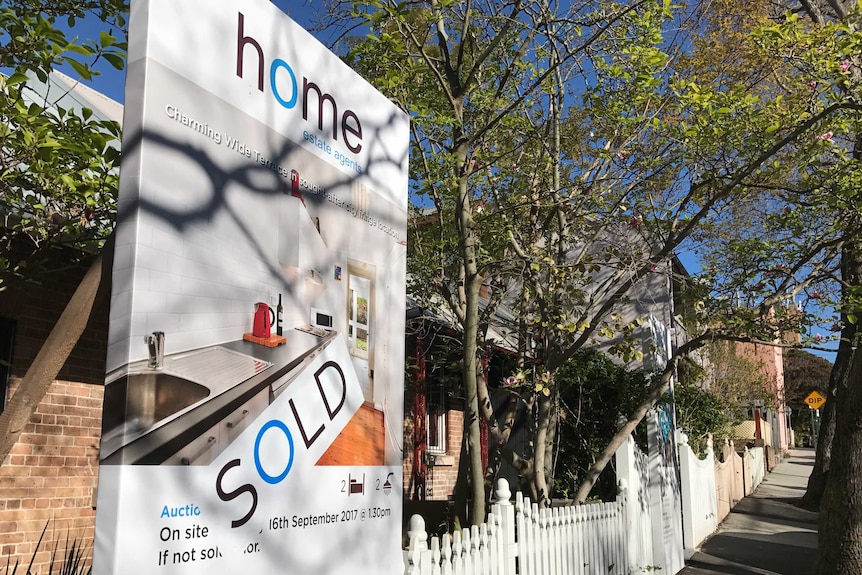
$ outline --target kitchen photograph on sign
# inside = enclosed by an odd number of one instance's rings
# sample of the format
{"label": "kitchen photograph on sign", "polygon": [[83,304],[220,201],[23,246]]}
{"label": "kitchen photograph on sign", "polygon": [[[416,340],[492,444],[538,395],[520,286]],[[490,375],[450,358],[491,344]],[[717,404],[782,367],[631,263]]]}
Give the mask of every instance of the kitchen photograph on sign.
{"label": "kitchen photograph on sign", "polygon": [[400,573],[404,335],[405,298],[408,117],[269,2],[223,0],[140,0],[131,3],[124,146],[114,258],[93,573],[232,573],[242,569],[328,573]]}

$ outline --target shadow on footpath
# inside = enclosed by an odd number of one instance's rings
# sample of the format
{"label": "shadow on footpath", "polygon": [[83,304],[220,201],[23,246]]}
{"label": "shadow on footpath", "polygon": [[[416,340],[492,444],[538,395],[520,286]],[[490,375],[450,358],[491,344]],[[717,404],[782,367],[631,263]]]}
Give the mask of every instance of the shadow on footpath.
{"label": "shadow on footpath", "polygon": [[[696,553],[689,562],[690,566],[696,568],[707,568],[709,573],[721,573],[731,575],[761,575],[764,571],[784,575],[811,575],[816,567],[817,550],[799,544],[806,539],[810,541],[812,533],[803,531],[791,531],[776,535],[766,535],[753,540],[750,533],[732,532],[722,532],[711,537],[702,547],[702,553]],[[735,563],[736,565],[713,563],[704,554]]]}
{"label": "shadow on footpath", "polygon": [[799,498],[769,498],[747,497],[738,502],[731,512],[751,516],[755,516],[776,523],[785,524],[790,526],[809,527],[816,530],[818,521],[818,513],[798,507]]}

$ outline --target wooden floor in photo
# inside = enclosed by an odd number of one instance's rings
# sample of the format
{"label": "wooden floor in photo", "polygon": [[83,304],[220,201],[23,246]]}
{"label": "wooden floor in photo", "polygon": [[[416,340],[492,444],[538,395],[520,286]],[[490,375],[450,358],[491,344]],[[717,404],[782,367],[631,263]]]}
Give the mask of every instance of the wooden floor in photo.
{"label": "wooden floor in photo", "polygon": [[375,410],[372,406],[365,404],[356,413],[329,448],[318,461],[316,465],[344,465],[371,466],[384,465],[384,447],[385,433],[383,412]]}

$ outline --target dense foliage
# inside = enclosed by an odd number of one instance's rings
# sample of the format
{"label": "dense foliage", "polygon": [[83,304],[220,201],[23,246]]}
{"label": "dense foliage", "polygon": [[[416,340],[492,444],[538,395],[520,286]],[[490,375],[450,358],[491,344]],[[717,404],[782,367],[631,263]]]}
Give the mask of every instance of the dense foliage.
{"label": "dense foliage", "polygon": [[[568,498],[572,496],[603,448],[618,431],[620,418],[625,421],[644,399],[649,388],[648,378],[642,373],[629,371],[615,363],[606,355],[596,349],[585,349],[578,353],[557,372],[556,380],[560,388],[559,436],[556,456],[554,480],[555,497]],[[616,494],[616,480],[611,472],[602,476],[594,493],[596,497],[613,499]],[[645,434],[641,432],[641,447],[646,450]]]}
{"label": "dense foliage", "polygon": [[[0,241],[0,287],[12,277],[33,275],[44,272],[38,264],[38,257],[46,250],[59,245],[78,248],[71,253],[96,252],[112,229],[115,213],[118,180],[120,127],[116,122],[100,120],[87,108],[78,109],[58,105],[66,90],[52,86],[51,70],[64,65],[79,80],[89,80],[96,72],[94,68],[103,61],[120,70],[125,64],[125,15],[128,6],[120,0],[4,0],[0,5],[0,67],[9,73],[0,79]],[[67,32],[83,17],[99,18],[106,26],[97,39],[81,40]]]}

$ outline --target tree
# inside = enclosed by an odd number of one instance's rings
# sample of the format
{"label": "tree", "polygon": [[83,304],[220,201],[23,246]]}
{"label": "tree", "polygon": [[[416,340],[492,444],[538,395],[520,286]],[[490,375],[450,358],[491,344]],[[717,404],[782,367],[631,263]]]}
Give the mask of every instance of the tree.
{"label": "tree", "polygon": [[694,385],[686,384],[681,384],[674,387],[674,403],[678,427],[688,434],[689,444],[695,453],[702,457],[706,454],[708,442],[711,438],[719,439],[725,437],[731,425],[736,422],[731,407],[720,397],[711,391]]}
{"label": "tree", "polygon": [[[549,457],[552,448],[556,370],[583,347],[601,339],[616,339],[622,357],[636,358],[637,325],[616,313],[637,287],[664,270],[674,251],[703,231],[719,229],[734,210],[755,204],[778,181],[789,181],[829,147],[822,127],[857,105],[823,90],[813,109],[806,98],[772,98],[781,77],[769,82],[775,39],[765,32],[744,42],[765,72],[753,85],[735,85],[724,71],[729,68],[701,55],[701,68],[714,70],[702,78],[690,72],[695,66],[681,56],[694,41],[684,34],[670,43],[668,27],[700,34],[698,11],[674,12],[669,5],[587,3],[563,7],[517,1],[487,12],[471,5],[432,2],[426,5],[353,4],[370,24],[375,37],[354,46],[351,59],[379,87],[413,113],[413,191],[434,206],[435,226],[417,226],[411,244],[417,293],[433,306],[445,305],[462,328],[464,373],[474,518],[482,515],[476,441],[479,416],[488,419],[492,449],[531,478],[533,497],[547,502]],[[810,252],[798,251],[794,264],[743,308],[733,298],[703,297],[694,339],[679,350],[682,354],[718,337],[772,342],[784,330],[806,319],[777,304],[810,285],[811,270],[822,270],[832,259],[814,260]],[[523,344],[520,401],[536,407],[536,431],[528,460],[507,447],[508,416],[493,413],[486,383],[476,373],[482,348],[481,329],[501,301],[516,311],[515,331]],[[597,459],[575,498],[582,501],[619,444],[665,391],[678,358],[673,358],[647,397]],[[480,313],[479,296],[481,286],[491,287],[491,302]],[[708,272],[698,279],[711,287],[716,279],[738,280]]]}
{"label": "tree", "polygon": [[733,426],[746,419],[746,414],[753,400],[761,400],[765,404],[774,403],[777,398],[761,371],[761,366],[739,355],[736,343],[729,341],[717,341],[704,347],[701,353],[706,359],[708,369],[702,368],[690,359],[684,360],[679,369],[679,384],[674,387],[673,400],[676,409],[677,425],[689,435],[689,443],[696,453],[704,454],[709,436],[715,440],[732,439]]}
{"label": "tree", "polygon": [[[820,243],[811,237],[797,244],[812,254],[813,269],[821,284],[809,281],[798,294],[804,296],[803,307],[825,301],[835,306],[834,331],[840,335],[838,354],[830,376],[828,398],[823,414],[815,464],[804,500],[806,504],[814,506],[820,501],[820,557],[817,573],[857,573],[862,567],[862,535],[862,501],[859,497],[860,471],[859,451],[862,441],[859,430],[860,389],[858,384],[859,368],[857,321],[860,306],[858,297],[860,272],[858,191],[860,150],[859,97],[860,62],[858,58],[860,42],[858,5],[850,2],[811,2],[787,3],[788,13],[778,19],[780,23],[768,28],[761,38],[773,53],[785,79],[781,89],[791,97],[809,100],[808,112],[841,106],[844,110],[821,125],[820,134],[807,143],[810,147],[822,146],[821,153],[799,169],[798,178],[787,180],[795,184],[784,187],[772,215],[773,221],[789,224],[785,229],[792,229],[794,215],[801,212],[820,221],[813,229],[828,231]],[[792,267],[781,253],[760,260],[773,262],[772,270]],[[814,346],[824,338],[819,334],[807,334],[803,342]]]}
{"label": "tree", "polygon": [[787,406],[792,409],[792,422],[798,445],[800,439],[808,436],[810,429],[810,416],[811,409],[804,403],[804,399],[813,391],[817,391],[826,398],[828,394],[829,382],[832,365],[828,360],[805,351],[796,349],[785,350],[784,357],[785,398]]}
{"label": "tree", "polygon": [[[12,72],[0,82],[0,198],[0,214],[4,217],[0,234],[0,282],[3,288],[16,279],[39,273],[39,256],[56,245],[71,246],[83,254],[100,250],[113,226],[120,155],[116,145],[121,129],[115,122],[98,121],[89,109],[65,109],[37,94],[32,85],[49,82],[49,74],[56,65],[67,64],[80,79],[89,80],[95,72],[92,68],[100,59],[121,70],[124,65],[126,4],[120,0],[27,0],[0,2],[0,65]],[[97,258],[22,381],[20,387],[0,417],[0,462],[6,457],[79,338],[89,317],[103,275],[101,258]],[[121,37],[104,30],[97,40],[70,39],[60,23],[70,28],[87,14],[97,17]]]}
{"label": "tree", "polygon": [[[480,291],[484,283],[495,285],[498,304],[505,291],[496,270],[503,268],[509,250],[503,221],[498,217],[499,203],[494,194],[500,181],[512,178],[522,181],[534,178],[534,189],[545,188],[535,164],[524,166],[524,175],[519,174],[518,160],[531,156],[525,150],[542,150],[540,139],[551,133],[542,120],[547,108],[542,100],[554,84],[563,53],[568,61],[584,51],[601,31],[602,20],[588,25],[587,33],[573,20],[559,20],[564,29],[551,29],[552,8],[544,3],[515,1],[484,8],[435,1],[412,5],[384,3],[379,10],[357,3],[354,10],[365,15],[377,37],[354,47],[350,60],[368,77],[413,114],[414,142],[412,159],[414,191],[434,205],[438,226],[416,227],[411,257],[415,296],[445,306],[461,327],[463,352],[462,366],[466,394],[465,437],[470,458],[471,516],[476,522],[484,519],[485,479],[480,458],[478,418],[491,412],[489,393],[479,377],[483,319],[493,312],[493,304],[480,313]],[[492,421],[492,445],[505,445],[506,429]],[[538,396],[539,411],[549,411],[548,395]],[[539,477],[540,498],[547,497],[546,481]],[[539,464],[532,467],[540,476],[546,466]],[[572,7],[572,16],[590,7]],[[554,47],[554,43],[571,41],[566,47]],[[534,450],[540,458],[545,449]]]}
{"label": "tree", "polygon": [[[598,337],[630,336],[632,327],[613,313],[639,283],[647,281],[673,250],[728,221],[728,214],[766,200],[763,189],[787,178],[821,154],[824,140],[816,137],[824,122],[856,106],[851,100],[832,101],[811,112],[801,100],[768,99],[770,86],[756,88],[728,85],[726,76],[684,79],[666,71],[673,61],[658,49],[663,14],[640,11],[614,31],[627,30],[621,37],[610,36],[606,59],[598,64],[595,85],[584,96],[591,104],[589,118],[575,131],[580,114],[573,112],[566,126],[580,139],[563,149],[572,162],[586,167],[568,174],[579,186],[571,196],[559,192],[544,218],[519,218],[531,230],[537,222],[552,222],[529,248],[550,248],[538,254],[513,246],[513,251],[529,263],[522,276],[533,297],[533,311],[521,309],[549,353],[539,363],[551,373],[571,355]],[[834,258],[834,241],[824,230],[815,228],[822,250],[811,250],[811,244],[787,244],[791,268],[778,274],[770,289],[755,289],[746,305],[715,292],[704,307],[692,342],[679,351],[691,350],[716,338],[770,342],[807,318],[779,304],[825,274]],[[642,404],[602,453],[574,499],[585,500],[593,481],[621,442],[663,392],[673,370],[673,361],[646,403]],[[770,54],[768,42],[747,44],[765,62]],[[590,206],[579,217],[561,206],[573,197],[579,207]],[[576,145],[597,133],[613,135],[600,140],[604,146]],[[598,243],[609,244],[603,254],[589,248]],[[697,279],[713,284],[714,272]],[[603,238],[609,235],[619,239],[617,245]],[[623,358],[632,349],[621,346]],[[601,52],[601,41],[591,47]],[[759,270],[760,282],[768,270]],[[713,70],[722,68],[710,61]]]}
{"label": "tree", "polygon": [[[724,225],[724,239],[713,233],[711,253],[705,257],[708,266],[719,271],[718,292],[727,298],[742,297],[740,302],[745,305],[767,293],[777,293],[787,286],[788,280],[796,282],[795,288],[785,291],[797,301],[786,299],[781,303],[786,310],[801,309],[809,318],[803,323],[814,324],[816,316],[829,311],[829,304],[841,301],[840,276],[849,272],[847,258],[842,255],[859,234],[859,222],[848,183],[858,169],[853,158],[853,125],[858,114],[852,68],[836,43],[837,29],[823,26],[823,12],[816,10],[822,20],[811,30],[805,30],[798,16],[790,17],[779,26],[768,28],[760,40],[780,65],[772,74],[782,79],[769,88],[775,96],[798,102],[808,102],[804,113],[844,106],[844,110],[820,124],[819,133],[806,143],[810,150],[812,160],[768,189],[771,201],[758,206],[746,205],[729,213]],[[805,500],[815,507],[822,491],[823,470],[828,467],[833,403],[825,410],[817,459]],[[844,317],[820,319],[820,323],[833,323],[842,342],[833,375],[836,383],[845,377],[855,331],[853,310],[844,309]],[[821,334],[811,333],[802,338],[803,345],[818,346],[825,339]],[[751,9],[767,15],[769,7],[765,4]],[[809,9],[800,5],[803,14]],[[728,33],[722,28],[719,37]]]}
{"label": "tree", "polygon": [[[471,6],[433,3],[408,7],[392,4],[366,13],[376,37],[353,47],[350,60],[385,92],[413,113],[415,193],[433,204],[435,225],[428,225],[428,218],[418,218],[411,249],[414,295],[435,306],[445,305],[462,328],[468,452],[472,457],[473,516],[482,517],[486,479],[493,475],[493,464],[483,478],[478,458],[478,417],[489,421],[493,461],[501,454],[530,479],[534,498],[546,503],[556,389],[551,373],[587,342],[602,325],[588,321],[594,316],[604,321],[613,305],[604,306],[604,295],[621,300],[633,284],[655,271],[656,263],[668,258],[673,245],[665,245],[660,255],[639,249],[634,259],[629,245],[608,245],[607,256],[618,269],[597,297],[586,288],[602,270],[597,261],[609,261],[588,249],[589,239],[602,233],[602,214],[629,220],[622,200],[638,186],[630,180],[622,193],[613,193],[615,180],[606,173],[616,160],[604,133],[583,147],[596,146],[591,155],[576,156],[562,150],[568,129],[570,142],[578,141],[576,131],[587,126],[564,120],[564,103],[576,86],[605,64],[592,56],[594,48],[603,54],[628,45],[633,64],[616,76],[641,68],[643,80],[614,102],[637,96],[641,107],[649,108],[648,88],[665,59],[655,46],[662,39],[655,32],[670,8],[639,3],[614,7],[588,3],[567,8],[517,1],[487,12]],[[512,407],[521,402],[536,408],[536,432],[529,459],[506,447],[513,409],[501,417],[494,416],[486,382],[477,376],[478,357],[484,343],[480,330],[502,300],[518,311],[518,321],[511,328],[520,333],[522,382],[530,381]],[[483,285],[491,287],[491,303],[479,312],[479,293]],[[615,137],[622,142],[645,121],[641,117]],[[536,349],[526,349],[528,331],[537,343]],[[640,244],[643,238],[633,237],[627,244]],[[558,353],[557,341],[567,343]],[[633,333],[633,324],[620,329]]]}
{"label": "tree", "polygon": [[746,410],[750,405],[751,400],[761,400],[768,404],[777,400],[773,382],[769,382],[761,370],[761,365],[742,356],[739,348],[735,342],[727,341],[716,341],[705,348],[706,354],[710,366],[709,387],[710,391],[717,396],[723,398],[727,405],[738,412]]}
{"label": "tree", "polygon": [[824,358],[800,349],[790,349],[785,352],[783,361],[785,385],[785,398],[788,405],[793,405],[798,408],[806,407],[803,402],[806,396],[813,391],[818,391],[822,394],[828,393],[828,386],[832,363]]}
{"label": "tree", "polygon": [[93,66],[103,59],[121,70],[124,64],[124,42],[105,30],[97,40],[69,39],[56,22],[60,17],[69,28],[87,13],[95,15],[115,29],[124,25],[124,4],[116,0],[94,0],[58,2],[3,2],[0,8],[3,44],[0,48],[0,66],[11,71],[0,87],[0,141],[3,151],[0,161],[0,187],[3,199],[0,208],[3,218],[1,241],[4,256],[0,261],[0,285],[18,275],[35,273],[39,268],[36,262],[41,253],[59,245],[76,247],[83,252],[97,250],[111,231],[114,216],[119,162],[119,126],[114,122],[95,119],[91,110],[64,109],[55,103],[62,96],[56,89],[42,97],[34,84],[50,84],[50,71],[63,63],[84,81],[93,78]]}

